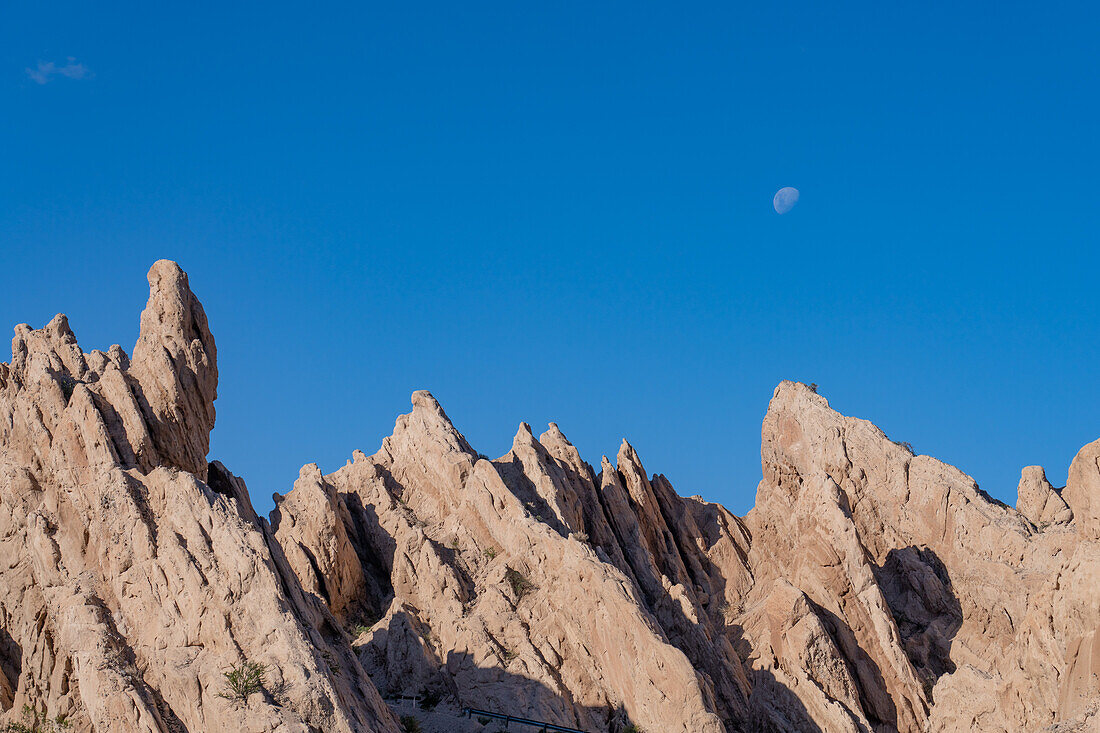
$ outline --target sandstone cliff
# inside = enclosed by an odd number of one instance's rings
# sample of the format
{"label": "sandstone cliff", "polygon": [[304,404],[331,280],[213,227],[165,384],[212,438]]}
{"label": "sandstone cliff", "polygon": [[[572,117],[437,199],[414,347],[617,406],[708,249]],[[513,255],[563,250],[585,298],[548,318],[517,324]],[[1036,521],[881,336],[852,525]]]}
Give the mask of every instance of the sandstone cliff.
{"label": "sandstone cliff", "polygon": [[[823,731],[1096,730],[1100,716],[1100,440],[1080,450],[1064,490],[1051,486],[1040,467],[1023,468],[1017,509],[993,501],[962,472],[893,442],[868,422],[840,415],[807,386],[784,381],[775,391],[762,426],[762,474],[755,508],[743,519],[697,497],[681,498],[664,476],[649,474],[629,442],[594,470],[553,423],[538,438],[522,423],[507,454],[492,461],[474,450],[427,391],[413,393],[412,407],[371,457],[357,451],[347,465],[328,475],[308,464],[267,520],[256,516],[243,481],[207,457],[217,391],[216,349],[205,315],[179,266],[162,260],[149,271],[150,294],[132,361],[119,347],[83,354],[63,315],[40,330],[17,326],[11,364],[0,364],[0,723],[21,721],[25,708],[87,731],[398,731],[397,713],[415,715],[426,732],[496,730],[457,713],[467,705],[594,731]],[[228,699],[225,671],[246,661],[266,665],[264,684],[243,699]],[[400,696],[420,696],[413,709]]]}

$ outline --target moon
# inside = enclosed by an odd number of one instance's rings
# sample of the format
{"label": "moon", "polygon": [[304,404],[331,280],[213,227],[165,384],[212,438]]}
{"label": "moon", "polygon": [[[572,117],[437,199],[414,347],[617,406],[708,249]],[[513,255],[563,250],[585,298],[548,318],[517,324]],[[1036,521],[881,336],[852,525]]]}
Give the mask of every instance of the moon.
{"label": "moon", "polygon": [[773,199],[773,206],[776,212],[781,215],[787,213],[795,206],[799,199],[800,193],[796,188],[787,186],[778,190]]}

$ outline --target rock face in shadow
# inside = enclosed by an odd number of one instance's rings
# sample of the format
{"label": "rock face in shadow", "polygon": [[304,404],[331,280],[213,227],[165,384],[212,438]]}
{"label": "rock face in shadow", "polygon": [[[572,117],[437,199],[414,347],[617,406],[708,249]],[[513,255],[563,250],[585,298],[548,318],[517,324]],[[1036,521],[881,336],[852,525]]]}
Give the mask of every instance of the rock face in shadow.
{"label": "rock face in shadow", "polygon": [[[825,731],[1092,730],[1100,714],[1100,440],[1084,447],[1073,462],[1065,489],[1052,487],[1038,466],[1023,469],[1016,510],[992,500],[964,473],[892,441],[870,423],[841,415],[807,386],[784,381],[775,391],[762,425],[762,475],[755,508],[742,518],[697,497],[680,497],[665,476],[649,473],[629,442],[593,468],[554,423],[538,437],[522,423],[507,454],[491,461],[474,450],[431,394],[419,390],[380,448],[327,475],[309,463],[267,520],[256,516],[243,481],[207,455],[217,393],[216,347],[204,312],[179,265],[161,260],[149,271],[150,295],[132,360],[118,347],[84,354],[63,315],[40,329],[16,326],[11,364],[0,364],[0,725],[21,720],[24,705],[49,716],[66,715],[75,731],[397,731],[398,696],[421,696],[424,731],[480,731],[480,724],[453,716],[467,705],[594,731]],[[241,700],[229,699],[225,671],[246,661],[266,665],[264,684]]]}

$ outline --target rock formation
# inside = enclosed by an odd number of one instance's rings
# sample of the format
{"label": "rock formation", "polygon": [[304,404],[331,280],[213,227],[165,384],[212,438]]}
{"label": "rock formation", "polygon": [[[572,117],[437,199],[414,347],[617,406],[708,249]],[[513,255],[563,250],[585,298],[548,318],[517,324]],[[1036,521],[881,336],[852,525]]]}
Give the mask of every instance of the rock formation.
{"label": "rock formation", "polygon": [[[149,271],[150,295],[133,361],[117,346],[83,355],[63,315],[40,330],[16,326],[11,365],[0,365],[0,708],[5,722],[21,723],[24,711],[64,720],[75,731],[396,731],[398,723],[367,678],[330,610],[302,588],[276,540],[252,510],[243,483],[217,463],[205,463],[217,381],[214,341],[201,308],[178,265],[161,260]],[[246,661],[267,666],[265,690],[242,701],[226,699],[226,671]]]}
{"label": "rock formation", "polygon": [[[1097,731],[1100,720],[1100,441],[1089,444],[1074,459],[1065,489],[1052,488],[1040,467],[1023,468],[1015,510],[991,499],[960,471],[894,442],[868,422],[839,415],[809,386],[783,381],[773,395],[762,428],[762,477],[755,508],[742,518],[698,497],[681,498],[664,476],[649,474],[629,442],[594,470],[553,424],[538,438],[522,423],[507,454],[492,461],[474,451],[429,392],[414,392],[411,409],[371,457],[360,452],[331,475],[308,464],[267,520],[256,516],[243,481],[207,457],[217,391],[216,347],[203,310],[178,265],[161,260],[149,271],[150,294],[132,361],[119,347],[83,354],[63,315],[39,330],[17,325],[11,364],[0,364],[0,724],[61,715],[75,731],[399,731],[398,715],[414,715],[425,731],[495,731],[494,724],[457,716],[463,707],[493,710],[589,731],[827,731]],[[263,682],[234,696],[226,672],[250,663],[265,666]]]}

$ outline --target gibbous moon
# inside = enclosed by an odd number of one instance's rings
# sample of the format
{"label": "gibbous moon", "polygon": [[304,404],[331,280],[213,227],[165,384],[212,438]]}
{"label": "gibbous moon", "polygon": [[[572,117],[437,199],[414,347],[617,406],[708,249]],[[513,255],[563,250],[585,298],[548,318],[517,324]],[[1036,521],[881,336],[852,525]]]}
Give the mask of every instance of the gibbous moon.
{"label": "gibbous moon", "polygon": [[784,214],[790,211],[798,201],[800,194],[797,188],[791,187],[782,187],[775,195],[773,199],[773,207],[778,214]]}

